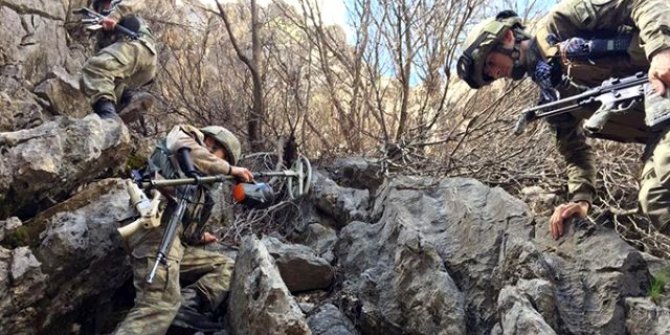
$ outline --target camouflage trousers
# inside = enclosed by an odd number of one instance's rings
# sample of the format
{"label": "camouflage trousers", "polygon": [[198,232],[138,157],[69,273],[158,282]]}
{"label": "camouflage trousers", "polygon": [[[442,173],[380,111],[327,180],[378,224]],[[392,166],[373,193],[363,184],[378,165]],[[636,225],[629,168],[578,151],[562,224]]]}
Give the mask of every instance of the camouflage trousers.
{"label": "camouflage trousers", "polygon": [[[163,231],[159,228],[148,231],[139,237],[131,236],[135,240],[129,243],[132,247],[131,257],[136,295],[135,304],[124,320],[117,328],[115,334],[165,334],[173,320],[181,304],[180,281],[192,283],[188,288],[194,288],[207,303],[210,310],[215,310],[222,302],[228,292],[233,269],[234,261],[228,257],[219,253],[207,251],[197,247],[182,245],[178,236],[168,254],[168,266],[160,265],[152,284],[147,284],[145,279],[155,261],[155,257]],[[138,232],[134,235],[143,234]]]}
{"label": "camouflage trousers", "polygon": [[641,176],[639,198],[640,207],[659,231],[667,235],[670,235],[670,128],[661,134],[656,142],[648,146],[644,160],[644,167]]}
{"label": "camouflage trousers", "polygon": [[121,40],[104,48],[88,59],[83,67],[80,85],[82,91],[92,105],[101,98],[105,98],[116,104],[124,89],[135,89],[143,86],[152,81],[155,75],[157,64],[157,55],[145,43],[151,42],[138,40],[134,41]]}

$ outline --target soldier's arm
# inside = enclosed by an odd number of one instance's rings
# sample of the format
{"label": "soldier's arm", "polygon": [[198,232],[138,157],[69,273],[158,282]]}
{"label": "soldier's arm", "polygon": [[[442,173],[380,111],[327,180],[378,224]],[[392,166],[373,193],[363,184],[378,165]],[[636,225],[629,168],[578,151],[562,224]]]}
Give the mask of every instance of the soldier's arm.
{"label": "soldier's arm", "polygon": [[670,2],[666,0],[601,0],[597,1],[589,0],[567,0],[558,4],[543,18],[536,35],[538,41],[545,50],[552,50],[549,46],[547,40],[548,35],[552,34],[561,40],[582,35],[586,32],[609,30],[616,30],[623,25],[637,27],[640,31],[640,37],[648,58],[660,50],[670,48]]}
{"label": "soldier's arm", "polygon": [[133,14],[137,14],[144,9],[144,0],[123,0],[116,5],[111,12],[107,17],[112,19],[118,21],[123,17],[127,15]]}
{"label": "soldier's arm", "polygon": [[190,148],[192,162],[198,170],[208,175],[225,174],[231,174],[231,166],[227,161],[219,158],[213,154],[202,144],[197,141],[195,136],[189,134],[189,127],[175,126],[166,137],[166,145],[170,152],[176,152],[182,148]]}
{"label": "soldier's arm", "polygon": [[650,59],[659,51],[670,48],[670,2],[666,0],[633,0],[632,14],[633,19],[640,30],[640,39],[642,40],[644,49],[648,59]]}
{"label": "soldier's arm", "polygon": [[586,201],[591,204],[595,195],[595,172],[593,155],[591,147],[586,142],[586,138],[579,121],[569,114],[564,114],[557,117],[547,120],[554,130],[556,136],[557,146],[559,151],[566,161],[567,165],[568,183],[568,189],[570,201]]}

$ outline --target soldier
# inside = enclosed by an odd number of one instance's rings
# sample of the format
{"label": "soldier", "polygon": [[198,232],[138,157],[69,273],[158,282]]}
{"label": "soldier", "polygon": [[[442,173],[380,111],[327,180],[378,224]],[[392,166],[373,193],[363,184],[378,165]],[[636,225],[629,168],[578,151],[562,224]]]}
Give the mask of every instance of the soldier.
{"label": "soldier", "polygon": [[[162,216],[162,222],[159,228],[138,231],[126,238],[126,244],[130,250],[136,294],[135,305],[117,329],[116,334],[164,334],[173,322],[177,325],[203,331],[221,329],[220,323],[203,316],[216,310],[225,298],[229,287],[234,261],[222,254],[204,250],[197,246],[217,241],[214,236],[204,231],[204,227],[214,203],[205,186],[200,186],[194,202],[187,209],[178,235],[167,255],[167,266],[159,266],[154,281],[149,285],[145,280],[151,266],[156,263],[156,256],[166,224],[175,208],[174,202],[169,203]],[[254,178],[248,169],[236,166],[241,154],[240,141],[228,130],[219,126],[210,126],[200,129],[186,125],[178,125],[173,128],[166,137],[158,143],[150,159],[146,173],[170,179],[179,178],[181,169],[172,157],[184,148],[189,149],[191,160],[200,175],[231,175],[242,181],[250,181]],[[194,283],[180,290],[180,280]]]}
{"label": "soldier", "polygon": [[[597,85],[607,78],[628,76],[640,71],[648,71],[650,81],[655,93],[667,97],[670,81],[670,2],[663,0],[567,0],[560,3],[540,22],[538,31],[534,37],[526,33],[519,17],[512,11],[504,11],[474,28],[465,41],[464,50],[457,63],[458,75],[473,88],[480,88],[500,78],[522,79],[527,73],[540,88],[542,103],[578,93],[580,87]],[[639,201],[641,208],[661,233],[670,234],[670,137],[668,124],[658,124],[651,128],[644,124],[645,107],[640,104],[631,113],[611,119],[602,131],[591,136],[626,142],[646,143]],[[555,132],[559,151],[567,161],[569,202],[558,206],[550,219],[550,231],[555,240],[564,234],[564,220],[573,217],[586,217],[595,193],[595,171],[592,150],[586,142],[585,133],[581,125],[595,110],[590,108],[583,108],[577,111],[547,119]]]}
{"label": "soldier", "polygon": [[[101,22],[102,30],[97,33],[96,40],[95,55],[88,59],[83,68],[80,85],[83,92],[91,104],[95,113],[104,119],[118,119],[117,111],[122,111],[120,114],[125,121],[129,122],[139,117],[139,113],[151,107],[153,103],[153,97],[147,93],[138,92],[137,89],[152,82],[155,75],[157,63],[157,55],[154,38],[151,31],[143,20],[135,14],[144,5],[142,0],[94,0],[92,4],[94,11],[106,16]],[[118,24],[127,28],[139,35],[137,39],[133,40],[114,29]]]}

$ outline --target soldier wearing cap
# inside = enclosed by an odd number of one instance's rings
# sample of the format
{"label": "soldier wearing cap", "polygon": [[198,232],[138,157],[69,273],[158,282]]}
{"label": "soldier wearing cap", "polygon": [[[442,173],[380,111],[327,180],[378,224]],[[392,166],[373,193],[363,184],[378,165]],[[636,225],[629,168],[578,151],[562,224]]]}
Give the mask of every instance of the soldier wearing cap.
{"label": "soldier wearing cap", "polygon": [[[117,111],[125,121],[129,122],[138,118],[142,112],[151,107],[155,101],[150,94],[137,90],[153,81],[157,65],[157,55],[154,38],[151,31],[143,19],[137,15],[144,5],[144,0],[94,0],[91,5],[95,11],[105,16],[101,23],[102,29],[97,32],[96,39],[95,55],[89,58],[82,68],[82,76],[80,82],[81,90],[88,99],[93,108],[94,112],[104,119],[118,119]],[[135,41],[114,29],[118,24],[136,32],[139,37]]]}
{"label": "soldier wearing cap", "polygon": [[[229,288],[234,261],[223,254],[207,251],[197,246],[217,241],[214,236],[204,231],[204,225],[209,217],[213,202],[206,186],[200,186],[194,203],[189,206],[182,222],[182,227],[167,256],[168,267],[160,266],[153,282],[149,284],[144,280],[155,262],[156,253],[160,244],[166,222],[174,209],[173,203],[169,203],[162,216],[163,222],[159,228],[139,231],[128,237],[126,241],[130,252],[136,293],[135,305],[117,329],[115,334],[164,334],[171,324],[202,331],[221,329],[222,325],[210,317],[223,301]],[[173,128],[164,139],[160,140],[151,156],[145,173],[168,179],[180,178],[181,172],[176,160],[171,158],[182,149],[188,149],[194,165],[200,175],[214,175],[225,174],[234,176],[243,181],[250,181],[254,178],[248,169],[236,166],[241,154],[241,145],[236,136],[224,127],[210,126],[199,129],[188,125],[178,125]],[[184,288],[180,288],[180,280],[194,282]]]}
{"label": "soldier wearing cap", "polygon": [[[557,5],[539,24],[537,33],[533,37],[526,33],[519,17],[513,11],[504,11],[472,29],[463,46],[464,50],[457,63],[458,74],[470,87],[478,89],[500,78],[522,79],[526,74],[537,84],[541,91],[540,101],[545,102],[579,93],[582,88],[594,86],[611,77],[623,77],[647,70],[653,90],[667,99],[670,83],[670,2],[663,0],[565,0]],[[666,123],[645,125],[645,113],[656,113],[659,109],[639,104],[629,113],[611,119],[600,132],[587,135],[624,142],[646,143],[639,196],[640,207],[658,229],[665,234],[670,233],[670,129]],[[581,122],[595,111],[590,105],[576,111],[547,119],[554,130],[559,151],[566,158],[570,201],[557,207],[550,220],[550,233],[557,239],[564,234],[564,221],[569,218],[586,216],[595,195],[595,171],[592,149],[587,143]]]}

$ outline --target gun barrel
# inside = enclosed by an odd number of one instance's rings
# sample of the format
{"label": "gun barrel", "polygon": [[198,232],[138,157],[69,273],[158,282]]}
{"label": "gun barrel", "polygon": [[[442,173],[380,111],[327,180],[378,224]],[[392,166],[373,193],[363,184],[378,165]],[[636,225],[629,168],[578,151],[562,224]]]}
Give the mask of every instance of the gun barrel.
{"label": "gun barrel", "polygon": [[194,186],[188,185],[180,192],[181,194],[177,206],[164,230],[159,248],[157,252],[156,261],[151,272],[147,275],[146,282],[151,284],[156,273],[159,263],[163,263],[167,266],[167,262],[166,260],[177,234],[179,226],[188,204],[196,191]]}

